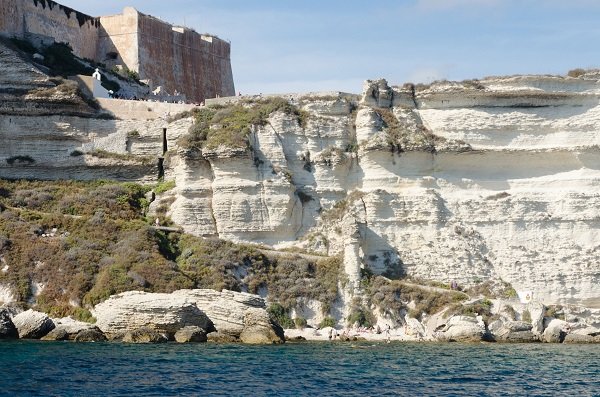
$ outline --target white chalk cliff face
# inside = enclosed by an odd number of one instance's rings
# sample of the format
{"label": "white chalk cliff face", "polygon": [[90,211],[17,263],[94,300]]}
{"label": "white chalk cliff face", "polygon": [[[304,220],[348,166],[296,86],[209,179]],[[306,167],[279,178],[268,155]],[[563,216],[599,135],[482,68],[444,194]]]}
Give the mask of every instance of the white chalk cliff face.
{"label": "white chalk cliff face", "polygon": [[600,309],[600,74],[588,73],[578,77],[518,76],[457,83],[441,82],[426,86],[389,87],[385,80],[366,81],[362,96],[336,93],[287,97],[308,116],[304,125],[295,115],[273,112],[265,126],[254,126],[249,138],[251,150],[232,150],[225,147],[202,151],[189,151],[177,146],[178,138],[186,134],[193,119],[165,120],[104,119],[75,95],[57,88],[57,83],[10,49],[0,45],[0,178],[156,180],[162,164],[166,179],[176,179],[175,200],[170,209],[172,219],[190,233],[278,247],[296,246],[324,254],[342,256],[349,281],[347,295],[357,291],[362,267],[391,276],[408,276],[469,285],[488,279],[504,280],[520,291],[533,291],[533,298],[548,303],[575,303]]}
{"label": "white chalk cliff face", "polygon": [[177,199],[172,208],[173,219],[191,233],[283,247],[295,245],[331,255],[342,255],[352,286],[359,280],[361,266],[379,273],[410,276],[469,285],[488,279],[508,281],[518,290],[533,291],[534,298],[549,303],[576,303],[600,308],[600,226],[599,217],[600,191],[600,76],[589,74],[579,77],[520,76],[459,83],[444,82],[425,87],[389,87],[384,80],[366,82],[362,98],[349,95],[290,97],[291,101],[310,114],[305,129],[294,116],[275,112],[265,127],[255,127],[250,138],[252,150],[245,153],[218,150],[192,156],[181,151],[171,162],[177,183]]}

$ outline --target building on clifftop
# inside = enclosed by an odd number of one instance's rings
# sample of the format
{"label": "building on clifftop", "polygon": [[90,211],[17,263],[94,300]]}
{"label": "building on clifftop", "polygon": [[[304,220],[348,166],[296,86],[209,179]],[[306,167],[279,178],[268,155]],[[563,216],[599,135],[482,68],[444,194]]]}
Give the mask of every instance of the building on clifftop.
{"label": "building on clifftop", "polygon": [[188,101],[200,102],[207,98],[235,95],[235,91],[230,58],[230,43],[215,36],[200,34],[189,28],[175,26],[148,15],[143,14],[130,7],[126,7],[122,14],[99,17],[92,17],[50,0],[1,0],[0,5],[0,35],[29,39],[33,42],[67,42],[77,56],[106,64],[108,68],[121,67],[138,73],[140,79],[147,82],[152,88],[160,86],[170,94],[177,92],[185,95]]}

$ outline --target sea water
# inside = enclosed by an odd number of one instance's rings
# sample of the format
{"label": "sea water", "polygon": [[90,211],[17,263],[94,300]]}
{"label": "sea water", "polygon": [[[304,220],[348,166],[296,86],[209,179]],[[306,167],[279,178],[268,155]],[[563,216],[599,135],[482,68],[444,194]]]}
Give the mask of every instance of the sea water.
{"label": "sea water", "polygon": [[192,344],[131,345],[119,343],[78,343],[68,342],[0,341],[0,395],[13,396],[412,396],[600,396],[600,345],[519,344],[335,343],[301,343],[267,346]]}

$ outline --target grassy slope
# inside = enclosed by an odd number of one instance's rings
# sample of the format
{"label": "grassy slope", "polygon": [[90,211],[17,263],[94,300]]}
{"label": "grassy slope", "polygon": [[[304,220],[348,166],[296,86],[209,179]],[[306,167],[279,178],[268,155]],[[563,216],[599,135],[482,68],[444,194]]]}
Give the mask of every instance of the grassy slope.
{"label": "grassy slope", "polygon": [[[270,299],[288,308],[294,306],[299,296],[321,300],[329,308],[337,296],[338,280],[341,274],[341,261],[331,257],[318,262],[306,260],[296,255],[269,257],[254,247],[213,239],[205,239],[189,235],[167,234],[154,230],[143,214],[147,205],[144,195],[149,188],[134,184],[102,181],[92,182],[59,181],[55,182],[0,180],[0,256],[9,269],[0,273],[0,283],[11,285],[22,305],[30,305],[54,316],[73,315],[81,319],[89,319],[89,308],[113,294],[129,290],[168,292],[183,288],[204,288],[242,290],[256,293],[260,290],[268,290]],[[34,297],[32,285],[44,285],[43,291]]]}

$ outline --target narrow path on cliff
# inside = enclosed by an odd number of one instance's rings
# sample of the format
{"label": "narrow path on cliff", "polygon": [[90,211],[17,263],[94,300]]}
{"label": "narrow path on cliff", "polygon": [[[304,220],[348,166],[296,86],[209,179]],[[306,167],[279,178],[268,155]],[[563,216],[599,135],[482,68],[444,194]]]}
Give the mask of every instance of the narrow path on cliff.
{"label": "narrow path on cliff", "polygon": [[260,251],[265,254],[276,256],[299,256],[305,259],[316,261],[326,259],[329,257],[325,255],[321,256],[322,255],[308,254],[299,252],[289,251],[281,251],[261,248]]}
{"label": "narrow path on cliff", "polygon": [[20,213],[25,211],[32,214],[44,216],[49,215],[58,215],[74,219],[80,219],[84,217],[80,215],[75,215],[59,213],[55,212],[45,212],[39,211],[23,208],[9,206],[3,203],[3,207],[7,210],[12,210]]}

